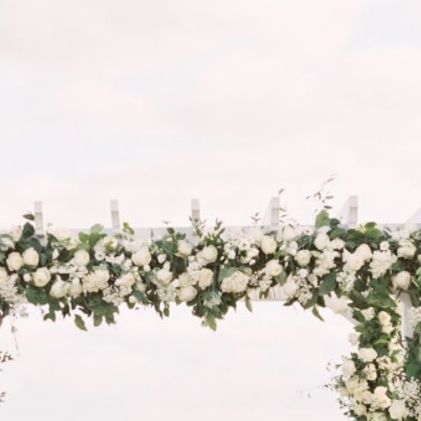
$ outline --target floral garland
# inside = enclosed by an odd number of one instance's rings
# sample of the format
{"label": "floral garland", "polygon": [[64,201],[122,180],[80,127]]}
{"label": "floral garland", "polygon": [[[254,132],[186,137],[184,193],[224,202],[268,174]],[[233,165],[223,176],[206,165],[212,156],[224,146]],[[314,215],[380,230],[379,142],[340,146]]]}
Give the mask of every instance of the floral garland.
{"label": "floral garland", "polygon": [[[357,229],[347,229],[324,210],[318,214],[314,230],[301,231],[295,226],[286,224],[276,232],[267,232],[257,226],[248,233],[227,234],[220,222],[209,232],[200,224],[196,227],[195,245],[186,240],[186,236],[170,228],[164,238],[153,241],[140,240],[126,223],[120,233],[108,236],[99,225],[74,237],[68,230],[51,228],[45,237],[37,236],[31,222],[0,236],[0,317],[23,314],[27,303],[42,307],[45,319],[55,321],[58,314],[72,317],[79,328],[86,331],[85,320],[90,317],[95,325],[114,323],[121,304],[131,309],[140,305],[153,307],[162,316],[169,316],[171,302],[185,303],[205,326],[216,329],[216,322],[224,317],[242,299],[251,311],[250,298],[256,295],[266,298],[272,288],[289,306],[296,302],[319,318],[321,306],[352,316],[356,323],[354,332],[349,339],[356,349],[339,364],[339,373],[333,380],[332,388],[339,392],[339,400],[345,414],[356,421],[421,420],[421,230],[402,237],[369,223]],[[404,342],[401,336],[401,319],[398,309],[398,298],[401,293],[409,294],[414,307],[413,315],[414,337]]]}

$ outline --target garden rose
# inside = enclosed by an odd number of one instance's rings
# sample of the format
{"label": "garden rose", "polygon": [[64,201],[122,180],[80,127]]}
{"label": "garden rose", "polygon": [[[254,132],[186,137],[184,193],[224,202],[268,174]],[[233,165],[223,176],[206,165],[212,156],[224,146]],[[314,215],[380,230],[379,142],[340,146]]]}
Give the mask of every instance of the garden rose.
{"label": "garden rose", "polygon": [[38,266],[39,262],[39,255],[37,251],[33,248],[32,247],[25,250],[22,256],[25,265],[29,266],[34,267]]}
{"label": "garden rose", "polygon": [[192,286],[185,286],[187,287],[183,287],[179,290],[178,295],[179,300],[183,302],[188,302],[192,301],[195,298],[197,294],[197,290]]}
{"label": "garden rose", "polygon": [[191,255],[192,249],[192,245],[188,242],[185,240],[178,240],[177,244],[178,252],[183,256],[187,256]]}
{"label": "garden rose", "polygon": [[227,277],[222,280],[221,287],[221,291],[227,293],[239,293],[243,292],[247,289],[249,278],[246,274],[240,271],[235,271],[234,273]]}
{"label": "garden rose", "polygon": [[59,277],[57,277],[57,279],[53,284],[51,288],[49,294],[53,297],[60,299],[58,298],[63,298],[68,292],[70,287],[69,283],[64,281]]}
{"label": "garden rose", "polygon": [[149,250],[147,246],[142,246],[137,252],[132,255],[132,259],[133,263],[137,266],[145,266],[150,264],[152,258]]}
{"label": "garden rose", "polygon": [[269,236],[266,236],[266,235],[262,237],[261,244],[261,248],[264,254],[268,255],[270,254],[274,254],[277,248],[277,243],[275,239]]}
{"label": "garden rose", "polygon": [[358,355],[361,360],[367,363],[371,362],[376,359],[378,355],[376,351],[372,348],[361,348],[359,351]]}
{"label": "garden rose", "polygon": [[401,240],[399,243],[400,246],[397,251],[397,255],[400,257],[404,258],[409,259],[413,258],[416,252],[416,247],[410,240],[406,239],[405,240]]}
{"label": "garden rose", "polygon": [[283,268],[279,261],[272,259],[266,263],[264,270],[267,275],[271,277],[275,277],[281,274],[283,270]]}
{"label": "garden rose", "polygon": [[215,246],[211,245],[204,247],[201,252],[201,257],[208,263],[212,263],[216,261],[218,256],[218,252]]}
{"label": "garden rose", "polygon": [[402,400],[393,400],[389,409],[389,413],[392,419],[397,420],[401,420],[407,416],[408,412],[404,401]]}
{"label": "garden rose", "polygon": [[165,268],[158,270],[156,274],[157,279],[163,284],[165,284],[165,285],[170,283],[173,277],[173,276],[172,272]]}
{"label": "garden rose", "polygon": [[409,288],[411,281],[411,276],[409,272],[405,271],[402,271],[393,276],[392,281],[394,288],[399,289],[406,290]]}
{"label": "garden rose", "polygon": [[308,266],[311,260],[311,252],[308,250],[299,250],[296,254],[294,258],[298,264],[302,267]]}
{"label": "garden rose", "polygon": [[350,377],[356,372],[356,368],[354,362],[351,360],[346,360],[342,365],[341,369],[344,376]]}
{"label": "garden rose", "polygon": [[17,271],[23,266],[24,262],[22,257],[20,253],[17,252],[13,252],[8,255],[6,262],[8,269],[13,272],[13,271]]}
{"label": "garden rose", "polygon": [[214,277],[213,271],[207,268],[204,268],[199,271],[199,281],[198,281],[200,288],[205,289],[211,285],[212,285],[213,281],[213,275]]}
{"label": "garden rose", "polygon": [[90,257],[89,253],[85,250],[80,250],[76,251],[74,256],[73,258],[73,262],[78,266],[85,266],[89,263],[90,259]]}
{"label": "garden rose", "polygon": [[42,267],[43,268],[39,268],[34,272],[33,277],[33,284],[38,287],[43,287],[47,285],[50,281],[51,280],[51,276],[50,272],[48,268]]}
{"label": "garden rose", "polygon": [[322,232],[321,232],[317,234],[317,235],[314,242],[315,247],[319,250],[322,251],[328,247],[329,247],[330,243],[330,239],[328,235],[326,233]]}

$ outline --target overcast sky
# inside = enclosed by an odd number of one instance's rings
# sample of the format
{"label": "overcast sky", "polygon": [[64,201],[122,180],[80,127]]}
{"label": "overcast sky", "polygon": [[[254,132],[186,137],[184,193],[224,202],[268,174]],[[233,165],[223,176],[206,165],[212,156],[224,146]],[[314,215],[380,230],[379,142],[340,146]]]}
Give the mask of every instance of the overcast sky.
{"label": "overcast sky", "polygon": [[[76,0],[70,1],[0,0],[0,227],[5,228],[20,222],[20,215],[32,209],[34,199],[43,201],[47,221],[71,227],[84,227],[99,222],[109,225],[109,199],[119,198],[122,218],[137,226],[159,225],[165,219],[179,225],[187,224],[190,198],[201,198],[202,215],[212,221],[217,215],[230,224],[247,224],[252,213],[263,210],[281,186],[286,188],[285,200],[290,214],[303,222],[309,222],[313,211],[303,198],[331,174],[339,175],[334,187],[336,207],[351,194],[359,194],[361,220],[404,222],[421,204],[420,186],[421,84],[421,3],[417,0],[320,0],[202,1]],[[320,387],[330,379],[325,365],[349,351],[346,339],[350,329],[347,322],[330,315],[324,324],[297,310],[280,308],[279,304],[259,304],[252,316],[242,309],[228,317],[216,334],[206,331],[185,310],[177,309],[173,318],[162,323],[152,311],[122,312],[118,326],[81,333],[68,322],[42,323],[36,311],[30,319],[18,322],[20,358],[3,372],[1,384],[9,390],[9,400],[0,412],[3,421],[80,421],[190,420],[203,419],[321,421],[341,419],[334,396]],[[0,346],[14,348],[7,326],[0,331]]]}

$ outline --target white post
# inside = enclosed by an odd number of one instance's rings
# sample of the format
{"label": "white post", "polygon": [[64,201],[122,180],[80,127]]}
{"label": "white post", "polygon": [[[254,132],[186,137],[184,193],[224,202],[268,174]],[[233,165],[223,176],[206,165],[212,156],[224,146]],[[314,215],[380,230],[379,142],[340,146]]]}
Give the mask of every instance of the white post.
{"label": "white post", "polygon": [[35,201],[34,204],[34,217],[35,233],[40,236],[43,236],[44,234],[43,214],[42,203],[41,201]]}
{"label": "white post", "polygon": [[198,199],[192,199],[191,202],[191,217],[193,226],[196,226],[200,221],[200,203]]}
{"label": "white post", "polygon": [[111,217],[112,229],[115,233],[116,232],[120,231],[120,226],[121,228],[120,222],[119,207],[118,200],[111,200],[110,203]]}
{"label": "white post", "polygon": [[358,215],[359,201],[358,196],[354,195],[350,195],[338,215],[338,219],[342,219],[343,224],[351,228],[355,228],[358,223]]}
{"label": "white post", "polygon": [[401,324],[401,331],[402,337],[405,341],[405,338],[412,338],[414,333],[411,317],[412,302],[408,293],[401,293],[400,298]]}
{"label": "white post", "polygon": [[269,205],[265,213],[263,220],[263,225],[266,226],[270,227],[275,230],[279,228],[279,223],[280,203],[280,199],[277,195],[277,197],[272,197],[270,201]]}

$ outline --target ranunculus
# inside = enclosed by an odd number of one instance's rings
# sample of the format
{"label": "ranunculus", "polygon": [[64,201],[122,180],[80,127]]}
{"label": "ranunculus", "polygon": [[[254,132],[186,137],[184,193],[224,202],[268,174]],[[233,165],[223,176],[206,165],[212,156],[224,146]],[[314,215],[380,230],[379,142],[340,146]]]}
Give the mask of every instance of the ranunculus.
{"label": "ranunculus", "polygon": [[362,361],[367,363],[371,362],[376,359],[378,355],[376,351],[372,348],[361,348],[358,353],[359,357]]}
{"label": "ranunculus", "polygon": [[314,244],[317,249],[321,251],[322,251],[327,248],[330,244],[330,240],[329,236],[325,233],[323,232],[319,232],[321,233],[318,233],[314,241]]}
{"label": "ranunculus", "polygon": [[311,252],[308,250],[299,250],[294,257],[297,263],[302,267],[308,266],[311,260]]}
{"label": "ranunculus", "polygon": [[148,265],[151,261],[151,255],[149,250],[147,246],[142,246],[136,253],[132,255],[132,260],[135,265],[140,266],[144,266]]}
{"label": "ranunculus", "polygon": [[158,270],[156,274],[157,279],[161,282],[161,283],[166,285],[170,283],[173,277],[173,276],[172,272],[165,268],[161,268],[163,269]]}
{"label": "ranunculus", "polygon": [[398,248],[397,253],[398,256],[404,258],[409,259],[413,258],[416,252],[416,248],[414,244],[409,240],[408,239],[404,239],[399,242],[400,247]]}
{"label": "ranunculus", "polygon": [[365,243],[358,246],[354,253],[361,256],[363,259],[363,260],[367,261],[371,259],[372,255],[372,253],[371,248]]}
{"label": "ranunculus", "polygon": [[178,240],[177,244],[178,252],[183,256],[187,256],[191,255],[192,250],[192,246],[188,241],[184,240]]}
{"label": "ranunculus", "polygon": [[17,271],[23,266],[24,262],[22,256],[17,252],[13,252],[8,255],[6,262],[7,266],[10,271]]}
{"label": "ranunculus", "polygon": [[28,266],[34,267],[38,266],[39,262],[39,255],[37,251],[33,248],[32,247],[25,250],[22,256],[23,258],[24,264]]}
{"label": "ranunculus", "polygon": [[270,254],[274,254],[277,248],[277,244],[276,240],[272,237],[266,235],[262,237],[261,242],[261,248],[264,254],[268,255]]}
{"label": "ranunculus", "polygon": [[344,375],[348,377],[352,376],[356,371],[356,368],[354,362],[351,360],[346,360],[342,365],[341,369],[343,374]]}
{"label": "ranunculus", "polygon": [[51,275],[48,269],[49,268],[41,267],[43,268],[39,268],[34,272],[33,277],[33,282],[35,286],[39,287],[43,287],[48,284],[51,279]]}
{"label": "ranunculus", "polygon": [[283,269],[282,265],[277,260],[273,259],[266,263],[264,270],[265,272],[268,276],[273,277],[280,275],[282,273]]}
{"label": "ranunculus", "polygon": [[404,401],[402,400],[393,400],[389,409],[389,413],[392,419],[397,420],[401,420],[406,417],[407,417],[408,413],[408,409],[407,409]]}
{"label": "ranunculus", "polygon": [[89,253],[85,250],[79,250],[77,251],[76,251],[73,258],[73,262],[78,266],[85,266],[89,263],[90,259],[90,257]]}
{"label": "ranunculus", "polygon": [[64,281],[59,277],[57,277],[57,279],[53,284],[51,288],[49,293],[52,297],[59,298],[63,298],[68,292],[70,287],[70,283]]}
{"label": "ranunculus", "polygon": [[347,299],[343,297],[339,297],[334,293],[333,293],[329,296],[325,296],[324,298],[326,306],[336,313],[341,314],[345,313],[348,309],[348,301]]}
{"label": "ranunculus", "polygon": [[181,288],[178,292],[178,297],[180,301],[185,302],[189,302],[193,300],[196,296],[197,294],[197,290],[192,286],[188,286]]}
{"label": "ranunculus", "polygon": [[215,246],[211,245],[204,247],[201,252],[201,257],[208,263],[212,263],[216,261],[217,260],[218,252]]}
{"label": "ranunculus", "polygon": [[200,288],[205,289],[211,285],[212,285],[213,281],[213,275],[214,277],[213,271],[207,268],[204,268],[199,271],[199,284]]}
{"label": "ranunculus", "polygon": [[393,276],[392,281],[394,288],[399,289],[406,290],[409,288],[411,281],[411,274],[406,271],[402,271]]}
{"label": "ranunculus", "polygon": [[3,283],[7,281],[8,277],[9,277],[7,272],[5,268],[4,267],[0,267],[0,286]]}
{"label": "ranunculus", "polygon": [[80,281],[79,278],[75,277],[76,278],[73,278],[70,284],[69,290],[68,291],[69,295],[73,298],[75,298],[79,297],[82,293],[83,289]]}

